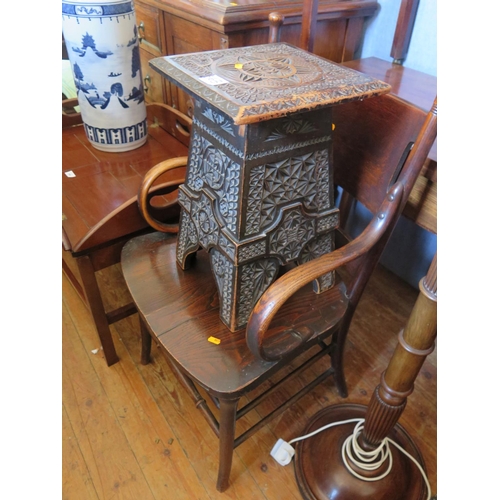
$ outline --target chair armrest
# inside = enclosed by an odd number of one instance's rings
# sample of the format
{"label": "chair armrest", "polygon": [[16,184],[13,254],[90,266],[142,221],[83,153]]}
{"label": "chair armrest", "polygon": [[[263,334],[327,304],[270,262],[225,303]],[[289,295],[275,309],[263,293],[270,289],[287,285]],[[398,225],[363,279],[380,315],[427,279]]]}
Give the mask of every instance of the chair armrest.
{"label": "chair armrest", "polygon": [[[157,192],[150,192],[150,189],[156,179],[163,174],[174,169],[184,167],[187,165],[188,158],[186,156],[169,159],[164,161],[151,168],[145,175],[138,194],[138,204],[140,212],[148,224],[155,229],[162,232],[169,232],[174,233],[178,232],[178,224],[167,224],[159,221],[152,217],[149,211],[149,202],[152,197],[158,194]],[[180,181],[175,183],[178,187],[184,181],[183,177]]]}
{"label": "chair armrest", "polygon": [[300,265],[286,273],[267,289],[256,304],[249,318],[246,331],[246,341],[249,348],[255,356],[267,361],[275,361],[289,354],[309,340],[308,335],[300,335],[291,340],[284,350],[276,354],[270,354],[266,349],[264,343],[266,333],[274,316],[285,302],[302,287],[323,275],[339,268],[367,253],[378,242],[385,232],[394,226],[394,220],[398,215],[403,197],[404,185],[398,181],[389,191],[376,214],[362,233],[356,238],[344,246],[332,252]]}
{"label": "chair armrest", "polygon": [[192,119],[183,113],[174,108],[164,103],[155,102],[153,103],[147,103],[146,106],[148,116],[148,120],[154,124],[156,124],[162,128],[185,145],[189,147],[190,138],[192,126]]}

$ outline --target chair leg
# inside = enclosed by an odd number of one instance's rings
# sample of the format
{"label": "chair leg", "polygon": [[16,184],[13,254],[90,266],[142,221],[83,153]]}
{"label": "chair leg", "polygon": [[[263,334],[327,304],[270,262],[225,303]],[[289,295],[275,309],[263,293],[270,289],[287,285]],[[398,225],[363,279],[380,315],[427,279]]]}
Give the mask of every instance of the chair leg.
{"label": "chair leg", "polygon": [[345,378],[343,358],[345,343],[350,322],[349,321],[347,327],[345,327],[345,323],[343,322],[336,334],[334,339],[331,340],[334,344],[333,351],[331,354],[331,365],[333,369],[333,376],[336,387],[339,394],[342,398],[347,398],[348,394],[347,386]]}
{"label": "chair leg", "polygon": [[235,434],[236,413],[239,399],[233,400],[228,400],[220,399],[220,414],[219,437],[219,468],[216,489],[221,492],[225,491],[229,485],[229,479],[232,462]]}
{"label": "chair leg", "polygon": [[142,344],[141,345],[141,364],[145,365],[149,364],[151,359],[150,354],[151,356],[151,350],[152,338],[147,328],[144,324],[143,320],[140,317],[140,324],[141,340]]}

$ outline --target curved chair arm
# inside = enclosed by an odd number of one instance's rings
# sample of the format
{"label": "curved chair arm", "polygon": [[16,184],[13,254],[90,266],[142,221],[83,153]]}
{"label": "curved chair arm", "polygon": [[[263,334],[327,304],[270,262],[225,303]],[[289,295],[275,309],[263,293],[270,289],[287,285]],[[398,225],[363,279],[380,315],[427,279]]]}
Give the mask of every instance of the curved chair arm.
{"label": "curved chair arm", "polygon": [[188,116],[176,109],[164,103],[154,102],[145,104],[148,116],[148,120],[161,126],[165,130],[185,145],[189,146],[192,124],[192,119]]}
{"label": "curved chair arm", "polygon": [[151,216],[149,212],[149,201],[156,193],[150,194],[149,191],[155,180],[161,175],[176,168],[185,167],[187,164],[188,158],[185,156],[169,159],[164,161],[151,168],[146,174],[140,187],[138,195],[138,203],[140,212],[148,224],[155,229],[162,232],[170,232],[174,233],[178,232],[178,224],[168,224],[158,221]]}
{"label": "curved chair arm", "polygon": [[246,331],[246,343],[254,355],[266,361],[275,361],[282,358],[309,340],[307,336],[301,335],[299,340],[292,341],[284,351],[272,355],[266,351],[264,344],[265,335],[273,318],[283,304],[296,292],[302,287],[323,275],[340,267],[356,259],[370,251],[390,227],[398,213],[403,196],[404,186],[399,181],[389,191],[376,214],[362,233],[356,238],[344,246],[332,252],[300,265],[286,273],[268,288],[257,303],[250,316]]}

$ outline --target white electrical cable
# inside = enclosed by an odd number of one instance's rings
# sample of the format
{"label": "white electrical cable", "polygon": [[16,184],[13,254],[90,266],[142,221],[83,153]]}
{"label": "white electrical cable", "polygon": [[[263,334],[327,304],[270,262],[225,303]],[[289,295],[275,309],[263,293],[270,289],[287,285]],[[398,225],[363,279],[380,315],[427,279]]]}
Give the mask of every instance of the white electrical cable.
{"label": "white electrical cable", "polygon": [[[331,427],[352,423],[356,423],[353,433],[347,438],[343,444],[342,451],[342,456],[344,464],[351,474],[360,479],[366,481],[377,481],[382,479],[388,475],[392,468],[393,461],[389,443],[393,445],[414,462],[421,473],[427,488],[427,500],[431,499],[431,489],[430,484],[424,470],[417,460],[399,445],[391,439],[386,437],[376,449],[372,451],[366,451],[362,449],[358,443],[358,437],[364,427],[365,420],[357,418],[328,424],[306,435],[292,439],[287,443],[283,443],[290,445],[295,442],[309,438]],[[389,464],[387,470],[378,476],[370,477],[365,477],[355,472],[349,464],[346,455],[352,463],[362,470],[370,471],[379,469],[389,458]],[[381,458],[377,460],[380,455]]]}
{"label": "white electrical cable", "polygon": [[[381,443],[377,448],[371,451],[363,450],[360,446],[357,439],[363,428],[364,420],[359,420],[352,433],[344,442],[342,448],[342,456],[344,464],[351,474],[360,479],[366,481],[377,481],[382,479],[388,475],[392,468],[392,455],[385,439]],[[362,470],[371,471],[379,469],[386,461],[389,457],[389,464],[387,470],[383,473],[377,476],[371,477],[365,477],[355,472],[349,464],[346,455],[352,463]],[[380,456],[382,457],[378,460],[375,459]]]}
{"label": "white electrical cable", "polygon": [[331,423],[324,426],[304,436],[298,437],[293,439],[289,441],[289,444],[291,444],[298,441],[306,439],[315,435],[331,427],[339,425],[357,422],[364,421],[364,419],[358,419],[352,419],[344,421]]}

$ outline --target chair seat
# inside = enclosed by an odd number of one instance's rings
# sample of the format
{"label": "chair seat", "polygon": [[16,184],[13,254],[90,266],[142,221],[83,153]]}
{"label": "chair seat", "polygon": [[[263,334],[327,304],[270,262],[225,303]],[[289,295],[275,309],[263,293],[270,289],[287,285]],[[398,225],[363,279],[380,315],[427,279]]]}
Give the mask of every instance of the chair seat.
{"label": "chair seat", "polygon": [[[124,247],[122,253],[122,270],[130,292],[146,325],[159,344],[187,375],[215,395],[239,394],[250,390],[260,382],[263,375],[268,377],[283,366],[283,362],[267,362],[255,357],[247,347],[244,329],[232,333],[221,321],[219,315],[219,301],[215,280],[210,267],[208,251],[200,250],[192,267],[184,271],[176,265],[176,250],[177,236],[165,233],[157,232],[131,239]],[[313,293],[311,285],[304,287],[285,304],[274,319],[269,331],[271,344],[281,344],[287,337],[305,332],[310,339],[302,348],[306,350],[332,330],[340,321],[345,313],[348,303],[344,286],[341,281],[333,288],[320,294]],[[218,339],[221,343],[213,343],[212,339]]]}

